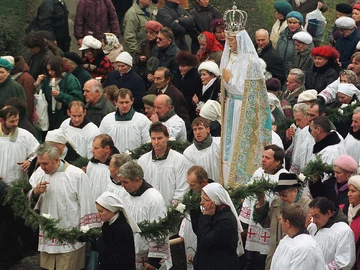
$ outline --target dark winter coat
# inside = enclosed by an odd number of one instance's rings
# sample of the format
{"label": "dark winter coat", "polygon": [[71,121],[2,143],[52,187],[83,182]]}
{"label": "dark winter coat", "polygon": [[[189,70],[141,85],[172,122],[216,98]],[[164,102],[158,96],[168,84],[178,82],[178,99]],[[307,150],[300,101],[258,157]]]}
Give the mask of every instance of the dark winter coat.
{"label": "dark winter coat", "polygon": [[313,68],[305,72],[305,89],[315,89],[319,93],[326,88],[326,86],[335,81],[339,76],[337,71],[333,68],[331,64],[326,64],[320,68],[316,68],[313,64]]}
{"label": "dark winter coat", "polygon": [[[187,34],[187,29],[192,29],[194,25],[194,20],[191,14],[178,4],[166,1],[165,5],[159,9],[156,18],[156,20],[164,26],[170,28],[173,32],[175,38],[175,42],[178,48],[182,50],[188,50],[188,46],[185,39],[185,35]],[[175,22],[176,19],[180,22]]]}
{"label": "dark winter coat", "polygon": [[296,68],[300,69],[304,72],[307,70],[311,69],[313,66],[313,60],[311,52],[314,47],[312,43],[311,44],[307,46],[303,52],[296,52],[294,57],[293,64],[292,68]]}
{"label": "dark winter coat", "polygon": [[29,59],[28,63],[30,71],[29,71],[31,75],[34,79],[36,81],[38,77],[38,75],[43,74],[47,74],[46,67],[46,65],[50,58],[54,57],[54,55],[51,50],[47,47],[39,51],[39,53],[32,55]]}
{"label": "dark winter coat", "polygon": [[173,82],[174,86],[180,90],[183,94],[186,101],[191,120],[193,120],[196,116],[196,107],[192,100],[192,98],[195,94],[199,97],[201,94],[202,84],[200,78],[200,76],[197,70],[197,68],[192,68],[184,75],[186,76],[181,76],[180,72],[178,70],[177,72],[174,76]]}
{"label": "dark winter coat", "polygon": [[197,97],[199,97],[199,101],[205,102],[210,99],[213,100],[218,100],[218,98],[220,91],[220,80],[218,77],[214,82],[205,92],[206,93],[202,93],[202,90],[200,96]]}
{"label": "dark winter coat", "polygon": [[18,98],[22,99],[26,102],[26,97],[23,89],[22,86],[11,78],[11,75],[8,75],[8,76],[4,82],[0,83],[0,108],[2,108],[7,100],[11,98]]}
{"label": "dark winter coat", "polygon": [[297,7],[295,0],[287,0],[293,8],[294,11],[297,11],[301,13],[303,17],[305,24],[305,20],[307,13],[311,12],[317,9],[317,5],[319,1],[320,2],[324,5],[323,6],[320,10],[325,13],[328,9],[328,7],[325,1],[326,0],[318,0],[320,1],[314,0],[308,0],[301,4],[299,5],[301,6]]}
{"label": "dark winter coat", "polygon": [[124,215],[122,212],[119,212],[119,216],[110,226],[109,222],[105,222],[102,226],[102,233],[97,240],[95,249],[99,252],[99,270],[113,270],[117,269],[126,270],[135,270],[135,252],[134,239],[133,232]]}
{"label": "dark winter coat", "polygon": [[217,206],[214,216],[200,214],[197,215],[191,214],[191,219],[193,227],[193,230],[197,237],[197,248],[194,260],[194,270],[200,270],[204,269],[211,270],[220,270],[225,269],[227,270],[238,269],[238,257],[236,252],[238,240],[238,231],[236,218],[229,207],[225,205]]}
{"label": "dark winter coat", "polygon": [[338,51],[340,55],[340,59],[339,60],[343,69],[346,69],[347,67],[351,62],[351,57],[356,51],[356,46],[357,44],[360,40],[360,34],[355,27],[353,31],[348,37],[343,37],[345,36],[341,35],[340,36],[336,43],[335,47],[337,51]]}
{"label": "dark winter coat", "polygon": [[86,70],[80,65],[71,73],[78,79],[79,83],[80,81],[81,89],[83,89],[84,85],[87,81],[91,79],[91,77],[90,73]]}
{"label": "dark winter coat", "polygon": [[153,56],[159,59],[160,63],[159,62],[159,67],[163,66],[164,67],[168,68],[174,75],[178,69],[178,65],[176,64],[176,60],[175,60],[177,55],[180,51],[180,49],[176,46],[175,42],[171,42],[173,43],[168,47],[164,49],[161,49],[157,46],[156,45],[152,52],[152,56]]}
{"label": "dark winter coat", "polygon": [[115,9],[111,0],[79,0],[76,11],[75,19],[74,24],[74,35],[76,39],[81,39],[87,35],[91,35],[97,39],[101,40],[104,33],[112,33],[119,37],[120,37],[120,28],[119,23]]}
{"label": "dark winter coat", "polygon": [[[263,59],[267,65],[266,70],[272,74],[272,77],[279,79],[282,85],[285,81],[285,74],[284,63],[282,59],[280,58],[279,54],[276,49],[273,48],[271,40],[262,50],[259,54],[258,52],[259,57]],[[256,44],[256,49],[258,49],[257,45]]]}
{"label": "dark winter coat", "polygon": [[105,87],[111,85],[116,85],[120,90],[120,88],[124,88],[129,89],[132,93],[134,98],[134,102],[133,106],[136,111],[141,112],[143,111],[143,107],[142,98],[146,93],[144,82],[142,78],[132,69],[130,69],[128,73],[121,75],[120,74],[118,70],[110,72],[108,76],[103,85],[103,87]]}
{"label": "dark winter coat", "polygon": [[107,100],[105,96],[103,95],[97,102],[94,106],[91,106],[88,102],[85,106],[85,107],[87,111],[87,118],[97,126],[99,127],[100,123],[104,116],[105,116],[109,113],[113,112],[117,109],[116,108],[111,102]]}

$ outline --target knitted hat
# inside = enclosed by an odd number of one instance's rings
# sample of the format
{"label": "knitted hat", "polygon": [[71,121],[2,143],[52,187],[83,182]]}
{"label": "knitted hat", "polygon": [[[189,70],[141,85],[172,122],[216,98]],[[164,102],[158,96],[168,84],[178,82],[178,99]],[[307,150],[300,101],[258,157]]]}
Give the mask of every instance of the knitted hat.
{"label": "knitted hat", "polygon": [[102,44],[101,41],[97,40],[97,39],[90,35],[88,35],[83,38],[81,46],[79,49],[79,50],[92,49],[100,49],[102,48]]}
{"label": "knitted hat", "polygon": [[286,17],[288,13],[289,13],[294,10],[293,9],[292,7],[288,2],[284,1],[279,1],[274,3],[274,7],[277,12],[283,15],[285,16],[283,17]]}
{"label": "knitted hat", "polygon": [[343,16],[339,18],[335,21],[336,28],[337,27],[341,29],[345,29],[349,30],[353,29],[356,25],[356,24],[355,20],[349,17]]}
{"label": "knitted hat", "polygon": [[302,14],[296,11],[292,11],[290,12],[286,15],[286,19],[293,18],[297,19],[300,23],[302,25],[304,24],[304,20],[302,15],[300,15]]}
{"label": "knitted hat", "polygon": [[348,182],[348,185],[353,185],[356,189],[360,191],[360,175],[355,175],[351,176]]}
{"label": "knitted hat", "polygon": [[14,67],[13,66],[8,60],[4,58],[0,58],[0,67],[2,67],[8,70],[10,70]]}
{"label": "knitted hat", "polygon": [[311,35],[307,32],[305,31],[302,31],[295,33],[292,38],[294,40],[296,40],[308,45],[311,43],[312,43],[313,39]]}
{"label": "knitted hat", "polygon": [[312,55],[315,56],[320,56],[328,59],[333,58],[331,59],[336,59],[340,57],[339,52],[333,47],[328,45],[324,45],[324,46],[317,47],[312,50]]}
{"label": "knitted hat", "polygon": [[142,102],[147,105],[154,107],[154,100],[156,99],[156,95],[152,94],[147,94],[149,95],[145,95],[142,99]]}
{"label": "knitted hat", "polygon": [[280,83],[279,79],[275,78],[271,78],[267,80],[266,81],[266,87],[268,91],[279,91],[281,87],[281,81]]}
{"label": "knitted hat", "polygon": [[83,63],[82,58],[77,54],[73,52],[65,52],[63,57],[68,59],[72,61],[78,65],[82,65]]}
{"label": "knitted hat", "polygon": [[196,67],[198,64],[198,57],[190,52],[186,51],[181,51],[177,54],[176,59],[177,66],[178,65],[182,65]]}
{"label": "knitted hat", "polygon": [[[360,4],[355,4],[352,9],[354,10],[355,9],[360,10]],[[351,14],[351,13],[350,12],[350,14]]]}
{"label": "knitted hat", "polygon": [[279,178],[277,186],[275,186],[274,191],[275,192],[283,191],[284,190],[294,187],[301,187],[301,184],[299,179],[298,179],[296,174],[290,173],[281,173],[279,176]]}
{"label": "knitted hat", "polygon": [[[336,5],[336,11],[341,12],[339,13],[347,14],[351,15],[352,13],[352,9],[351,5],[344,3],[340,3]],[[356,5],[358,5],[357,3]]]}
{"label": "knitted hat", "polygon": [[11,64],[14,66],[15,65],[15,61],[13,56],[1,56],[1,58],[8,60],[10,63]]}
{"label": "knitted hat", "polygon": [[225,29],[225,21],[223,19],[219,18],[217,19],[215,19],[211,21],[210,26],[210,30],[213,34],[216,30],[216,27],[224,27]]}
{"label": "knitted hat", "polygon": [[145,22],[145,28],[149,30],[151,30],[155,32],[159,32],[160,30],[163,26],[162,24],[156,21],[152,20]]}
{"label": "knitted hat", "polygon": [[160,62],[158,58],[154,57],[150,57],[147,62],[146,65],[147,71],[152,74],[154,74],[157,69],[159,66]]}
{"label": "knitted hat", "polygon": [[357,163],[351,156],[347,155],[340,155],[339,157],[334,160],[333,165],[338,167],[341,168],[341,169],[351,173],[355,173],[357,171],[358,165]]}
{"label": "knitted hat", "polygon": [[300,103],[309,102],[317,99],[317,91],[313,89],[309,89],[301,93],[298,97],[297,103]]}
{"label": "knitted hat", "polygon": [[130,66],[134,65],[133,64],[133,59],[131,55],[127,52],[121,52],[116,59],[115,62],[120,62]]}
{"label": "knitted hat", "polygon": [[220,74],[220,70],[218,66],[215,62],[211,61],[206,61],[202,63],[201,62],[200,67],[199,65],[198,70],[199,74],[201,70],[208,70],[206,71],[213,73],[217,78]]}

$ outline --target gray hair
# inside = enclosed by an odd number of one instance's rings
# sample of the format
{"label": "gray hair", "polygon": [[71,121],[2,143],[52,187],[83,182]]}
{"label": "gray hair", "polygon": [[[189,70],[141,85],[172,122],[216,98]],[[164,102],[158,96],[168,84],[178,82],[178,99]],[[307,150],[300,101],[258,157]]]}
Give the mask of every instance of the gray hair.
{"label": "gray hair", "polygon": [[269,38],[269,32],[267,30],[263,29],[258,29],[255,34],[255,35],[259,33],[265,33],[267,38],[268,36]]}
{"label": "gray hair", "polygon": [[43,144],[39,145],[35,152],[37,156],[42,156],[46,154],[50,159],[51,160],[55,160],[55,159],[60,157],[60,154],[59,149],[47,142],[46,142]]}
{"label": "gray hair", "polygon": [[197,39],[199,40],[197,41],[201,41],[205,40],[206,42],[207,39],[205,34],[203,33],[201,33],[199,34]]}
{"label": "gray hair", "polygon": [[358,77],[357,77],[356,73],[351,70],[343,70],[339,72],[339,76],[341,77],[342,76],[346,76],[347,78],[348,83],[354,84],[355,83],[358,81]]}
{"label": "gray hair", "polygon": [[293,110],[294,114],[296,112],[300,112],[304,114],[305,118],[307,115],[307,111],[309,107],[310,106],[305,103],[298,103],[294,105]]}
{"label": "gray hair", "polygon": [[289,75],[295,75],[296,77],[296,81],[298,82],[302,85],[304,84],[305,80],[305,76],[304,72],[300,69],[296,68],[294,68],[289,71]]}
{"label": "gray hair", "polygon": [[138,178],[142,180],[144,176],[143,170],[140,165],[139,165],[134,161],[129,161],[120,167],[118,172],[118,176],[121,177],[129,179],[133,182]]}
{"label": "gray hair", "polygon": [[114,165],[118,168],[119,168],[126,163],[130,161],[132,161],[132,159],[129,155],[124,153],[119,153],[121,154],[115,154],[111,156],[111,159],[114,159]]}
{"label": "gray hair", "polygon": [[360,107],[356,107],[353,112],[353,114],[355,114],[360,113]]}
{"label": "gray hair", "polygon": [[98,91],[101,93],[99,94],[103,94],[104,91],[102,86],[101,82],[95,79],[92,79],[90,80],[91,84],[91,88],[93,92]]}

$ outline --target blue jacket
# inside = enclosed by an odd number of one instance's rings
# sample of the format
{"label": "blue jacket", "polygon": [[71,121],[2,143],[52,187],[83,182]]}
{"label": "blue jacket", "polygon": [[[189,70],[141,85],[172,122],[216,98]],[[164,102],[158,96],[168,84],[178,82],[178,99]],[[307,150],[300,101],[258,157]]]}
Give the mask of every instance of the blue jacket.
{"label": "blue jacket", "polygon": [[340,59],[339,61],[341,62],[342,68],[346,69],[347,67],[351,62],[351,57],[356,51],[356,46],[357,44],[360,40],[360,34],[355,27],[353,31],[348,37],[343,37],[345,36],[341,35],[340,36],[336,43],[335,47],[339,53],[340,55]]}

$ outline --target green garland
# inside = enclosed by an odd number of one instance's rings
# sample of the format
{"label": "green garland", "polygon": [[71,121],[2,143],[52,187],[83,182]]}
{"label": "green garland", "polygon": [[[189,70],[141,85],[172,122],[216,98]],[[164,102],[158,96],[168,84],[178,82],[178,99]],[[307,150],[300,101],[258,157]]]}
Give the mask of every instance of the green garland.
{"label": "green garland", "polygon": [[265,205],[260,209],[256,209],[256,204],[254,205],[253,214],[253,220],[256,224],[261,222],[262,221],[268,216],[268,211],[269,213],[270,207],[269,202],[266,201]]}
{"label": "green garland", "polygon": [[349,104],[349,105],[343,108],[334,108],[327,106],[325,112],[326,110],[326,114],[330,120],[333,124],[337,124],[345,122],[351,119],[354,109],[360,105],[359,103],[355,102],[353,104]]}
{"label": "green garland", "polygon": [[[152,145],[151,143],[147,143],[131,151],[128,152],[130,152],[130,156],[134,159],[138,159],[143,155],[151,151],[152,149]],[[190,145],[190,143],[186,141],[176,141],[170,140],[169,139],[168,144],[171,149],[180,153],[183,153],[186,148]]]}
{"label": "green garland", "polygon": [[327,164],[322,161],[321,156],[322,155],[316,155],[316,159],[314,160],[309,161],[305,168],[304,167],[303,173],[305,176],[305,181],[309,182],[313,182],[315,178],[321,177],[324,173],[329,174],[333,174],[333,166]]}

